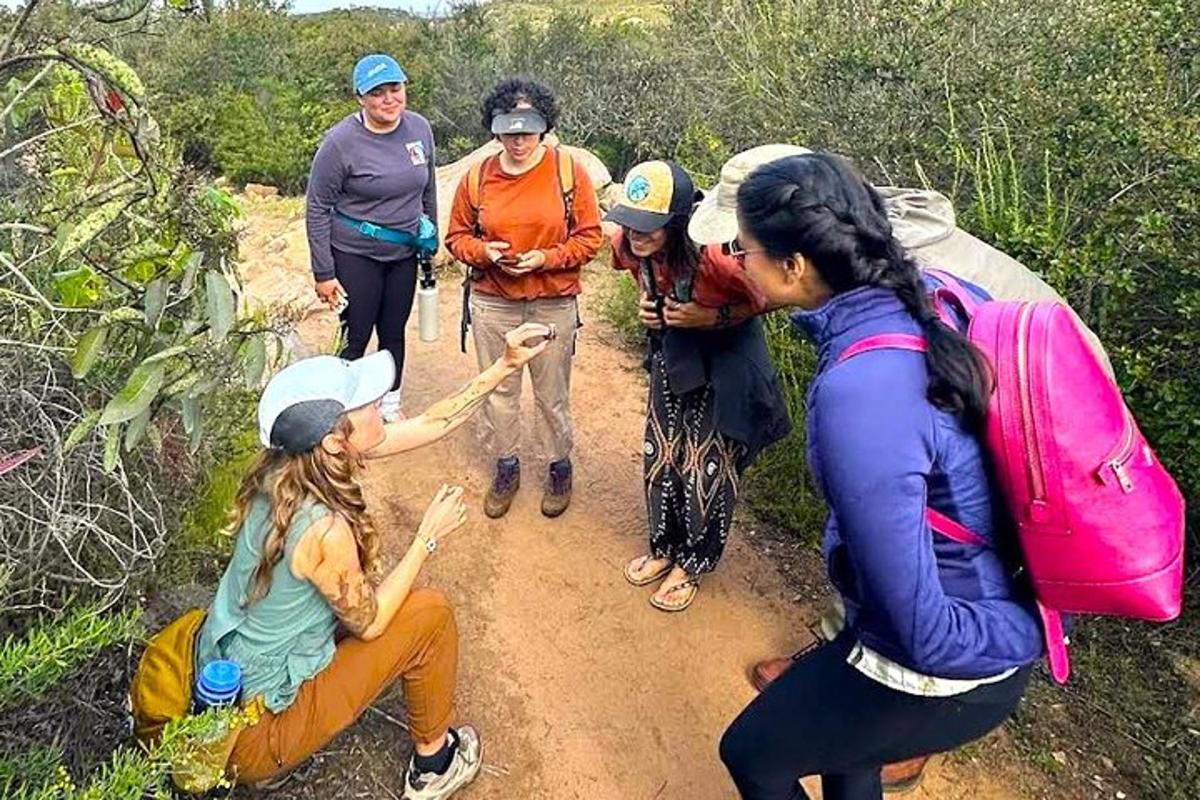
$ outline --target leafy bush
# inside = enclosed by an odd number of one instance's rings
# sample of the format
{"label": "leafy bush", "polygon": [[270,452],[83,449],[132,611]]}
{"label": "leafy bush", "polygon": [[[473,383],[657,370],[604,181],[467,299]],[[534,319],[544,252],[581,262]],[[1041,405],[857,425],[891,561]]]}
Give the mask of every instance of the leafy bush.
{"label": "leafy bush", "polygon": [[784,526],[811,541],[819,539],[826,514],[823,500],[813,484],[808,479],[805,420],[807,390],[816,368],[816,357],[812,348],[797,341],[786,314],[776,313],[764,318],[768,348],[780,379],[794,427],[790,435],[764,452],[748,472],[745,485],[746,498],[751,508],[764,517]]}
{"label": "leafy bush", "polygon": [[133,638],[140,630],[140,613],[136,609],[114,615],[108,614],[101,608],[93,606],[77,607],[64,619],[35,627],[22,639],[7,637],[0,645],[0,711],[19,701],[26,701],[39,695],[108,645]]}

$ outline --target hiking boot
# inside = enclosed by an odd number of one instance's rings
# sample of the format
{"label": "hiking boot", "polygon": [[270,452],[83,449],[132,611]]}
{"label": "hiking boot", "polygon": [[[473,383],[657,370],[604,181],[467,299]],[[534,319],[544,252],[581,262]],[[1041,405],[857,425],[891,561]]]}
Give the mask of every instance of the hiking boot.
{"label": "hiking boot", "polygon": [[777,657],[764,660],[757,663],[752,667],[751,680],[752,684],[757,691],[761,692],[772,682],[786,671],[793,664],[794,659],[790,657]]}
{"label": "hiking boot", "polygon": [[881,770],[882,791],[891,794],[903,794],[914,790],[921,784],[923,777],[923,771],[931,756],[919,756],[908,760],[885,765]]}
{"label": "hiking boot", "polygon": [[458,743],[450,764],[445,773],[418,773],[411,758],[406,774],[403,796],[406,800],[442,800],[468,784],[476,777],[482,763],[481,756],[481,744],[477,732],[468,724],[454,730]]}
{"label": "hiking boot", "polygon": [[[911,759],[884,765],[881,770],[881,778],[883,791],[890,794],[902,794],[915,790],[922,782],[924,768],[930,756],[919,756]],[[798,658],[803,656],[815,648],[811,646],[790,657],[780,657],[763,660],[754,665],[751,672],[751,681],[757,691],[762,692],[767,686],[790,668]]]}
{"label": "hiking boot", "polygon": [[498,459],[495,476],[485,498],[485,514],[490,518],[497,519],[506,514],[520,486],[520,462],[517,456]]}
{"label": "hiking boot", "polygon": [[562,514],[570,504],[572,488],[572,466],[569,458],[558,461],[549,464],[548,476],[542,500],[541,510],[544,516],[553,518]]}

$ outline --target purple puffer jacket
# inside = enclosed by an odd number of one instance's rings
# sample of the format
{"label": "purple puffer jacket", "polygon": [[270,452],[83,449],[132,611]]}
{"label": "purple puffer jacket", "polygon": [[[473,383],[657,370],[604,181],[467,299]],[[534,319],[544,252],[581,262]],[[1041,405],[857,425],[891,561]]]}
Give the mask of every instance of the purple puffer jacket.
{"label": "purple puffer jacket", "polygon": [[985,454],[977,438],[962,428],[957,418],[932,406],[926,397],[928,378],[924,354],[899,350],[872,351],[837,364],[841,351],[862,338],[883,333],[922,333],[918,325],[892,290],[866,286],[837,296],[815,311],[793,313],[792,321],[819,349],[819,367],[808,396],[808,445],[811,470],[830,507],[824,547],[830,578],[845,600],[848,625],[864,645],[924,675],[964,679],[989,677],[1036,660],[1042,655],[1042,637],[1031,597],[1010,578],[1011,571],[995,549],[960,545],[933,534],[924,517],[927,504],[992,542],[1010,533],[990,482]]}

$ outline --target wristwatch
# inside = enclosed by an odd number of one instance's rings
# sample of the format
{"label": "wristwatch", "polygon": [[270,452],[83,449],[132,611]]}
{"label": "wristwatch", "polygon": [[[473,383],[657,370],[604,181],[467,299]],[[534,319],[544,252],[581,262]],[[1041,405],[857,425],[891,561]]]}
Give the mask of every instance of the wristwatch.
{"label": "wristwatch", "polygon": [[424,542],[425,548],[428,554],[433,554],[437,548],[438,543],[437,540],[420,535],[417,538]]}

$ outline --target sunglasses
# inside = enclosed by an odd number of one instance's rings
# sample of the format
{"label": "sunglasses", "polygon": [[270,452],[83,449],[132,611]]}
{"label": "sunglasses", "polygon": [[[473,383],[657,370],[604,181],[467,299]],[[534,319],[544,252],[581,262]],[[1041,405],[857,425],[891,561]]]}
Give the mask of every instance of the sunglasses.
{"label": "sunglasses", "polygon": [[735,259],[739,267],[744,270],[747,256],[753,253],[766,252],[766,248],[753,248],[748,250],[743,247],[739,240],[736,237],[732,242],[726,243],[723,247],[725,254]]}

